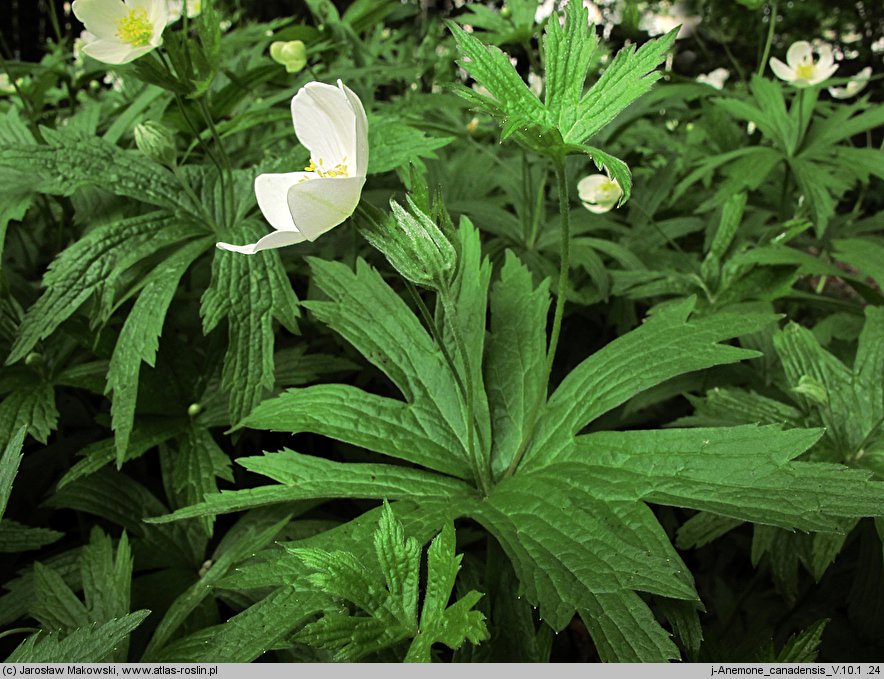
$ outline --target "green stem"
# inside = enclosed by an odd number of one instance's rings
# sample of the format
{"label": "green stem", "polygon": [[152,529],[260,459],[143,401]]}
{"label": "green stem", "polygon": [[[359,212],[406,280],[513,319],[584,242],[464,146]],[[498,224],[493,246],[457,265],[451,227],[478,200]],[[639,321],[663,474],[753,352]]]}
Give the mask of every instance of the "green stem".
{"label": "green stem", "polygon": [[771,6],[771,12],[769,26],[764,48],[760,62],[757,71],[758,76],[763,76],[768,61],[776,24],[777,16],[777,2],[774,0]]}
{"label": "green stem", "polygon": [[6,630],[0,633],[0,639],[10,636],[14,634],[30,634],[35,633],[40,631],[40,628],[28,627],[23,627],[19,628],[14,628]]}
{"label": "green stem", "polygon": [[[223,164],[227,172],[228,179],[226,187],[222,186],[222,190],[227,197],[226,205],[229,206],[230,213],[227,212],[227,207],[223,207],[223,221],[225,226],[230,226],[229,220],[233,218],[233,212],[235,199],[233,192],[234,179],[232,163],[224,147],[216,127],[210,110],[206,100],[207,94],[199,99],[200,105],[200,110],[212,135],[215,146],[219,149]],[[225,203],[222,199],[222,207]]]}
{"label": "green stem", "polygon": [[547,358],[547,385],[551,373],[560,334],[566,298],[569,272],[570,248],[570,210],[568,188],[565,173],[565,165],[564,158],[556,161],[555,171],[556,175],[561,221],[560,268],[555,311]]}
{"label": "green stem", "polygon": [[532,218],[530,234],[527,244],[527,249],[532,251],[535,246],[539,234],[540,222],[544,212],[544,202],[548,172],[545,166],[535,195],[535,202],[532,213]]}
{"label": "green stem", "polygon": [[800,88],[797,95],[798,117],[798,127],[796,133],[795,144],[792,153],[797,153],[797,152],[801,146],[803,136],[804,120],[804,114],[805,92],[804,88]]}

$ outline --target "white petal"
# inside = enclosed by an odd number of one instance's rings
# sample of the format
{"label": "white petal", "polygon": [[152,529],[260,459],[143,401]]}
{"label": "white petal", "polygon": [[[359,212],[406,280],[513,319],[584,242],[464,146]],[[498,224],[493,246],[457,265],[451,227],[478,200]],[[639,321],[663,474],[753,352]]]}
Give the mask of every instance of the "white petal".
{"label": "white petal", "polygon": [[599,190],[602,186],[606,186],[611,180],[605,175],[599,174],[595,174],[583,178],[577,185],[578,195],[581,201],[586,201],[597,202],[599,195]]}
{"label": "white petal", "polygon": [[253,244],[239,246],[226,243],[215,243],[219,249],[248,255],[254,254],[263,250],[272,249],[283,247],[305,241],[303,234],[291,231],[277,231],[263,237]]}
{"label": "white petal", "polygon": [[823,82],[831,77],[839,67],[839,65],[832,65],[825,69],[816,69],[814,76],[809,80],[809,84],[814,85]]}
{"label": "white petal", "polygon": [[872,72],[871,66],[863,68],[860,72],[857,73],[856,78],[858,80],[864,80],[866,81],[870,79]]}
{"label": "white petal", "polygon": [[139,48],[135,48],[129,45],[118,41],[101,39],[98,39],[83,46],[83,52],[93,58],[106,64],[119,65],[131,62],[154,48],[150,46]]}
{"label": "white petal", "polygon": [[128,15],[128,10],[121,0],[75,0],[72,6],[73,13],[85,26],[87,31],[104,40],[118,40],[118,23]]}
{"label": "white petal", "polygon": [[780,60],[775,57],[772,57],[769,62],[771,69],[777,77],[788,82],[792,82],[795,81],[796,77],[795,71]]}
{"label": "white petal", "polygon": [[846,99],[853,96],[854,92],[849,91],[847,87],[843,88],[831,87],[827,89],[829,93],[833,98],[840,99]]}
{"label": "white petal", "polygon": [[819,58],[816,68],[826,70],[834,64],[834,59],[832,50],[829,45],[823,45],[818,48]]}
{"label": "white petal", "polygon": [[356,160],[356,115],[345,93],[338,87],[317,82],[311,82],[300,89],[291,101],[292,115],[296,134],[303,145],[307,147],[311,154],[311,158],[318,164],[322,161],[325,167],[329,169],[340,163],[346,163],[353,174]]}
{"label": "white petal", "polygon": [[288,206],[296,228],[311,241],[343,222],[352,214],[358,204],[365,177],[339,177],[319,179],[295,184],[288,191]]}
{"label": "white petal", "polygon": [[812,61],[812,46],[806,41],[797,41],[790,46],[787,52],[786,61],[791,68],[793,69],[802,64]]}
{"label": "white petal", "polygon": [[293,172],[295,173],[273,174],[269,173],[259,175],[255,180],[254,188],[259,206],[265,218],[275,229],[285,231],[298,231],[288,206],[287,198],[288,190],[294,185],[304,179],[308,181],[319,181],[313,173],[303,172]]}
{"label": "white petal", "polygon": [[366,113],[361,101],[355,93],[343,84],[341,80],[338,80],[338,85],[345,94],[355,114],[355,152],[356,156],[355,165],[356,168],[354,174],[357,176],[366,176],[369,158],[368,133],[368,123]]}
{"label": "white petal", "polygon": [[583,205],[586,209],[596,214],[601,214],[605,213],[609,211],[613,208],[615,203],[605,203],[593,204],[584,202]]}

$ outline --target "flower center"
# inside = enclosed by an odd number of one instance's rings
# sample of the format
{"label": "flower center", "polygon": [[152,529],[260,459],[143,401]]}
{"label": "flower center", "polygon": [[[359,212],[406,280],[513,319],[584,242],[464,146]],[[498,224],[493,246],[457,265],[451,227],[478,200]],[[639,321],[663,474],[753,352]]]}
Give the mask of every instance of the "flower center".
{"label": "flower center", "polygon": [[325,169],[323,160],[319,159],[318,164],[311,157],[310,164],[303,169],[308,172],[313,172],[320,178],[349,177],[346,161],[346,156],[342,161],[330,169]]}
{"label": "flower center", "polygon": [[143,47],[148,46],[153,35],[153,25],[148,16],[146,9],[142,8],[130,10],[127,16],[118,21],[117,26],[117,35],[122,42],[129,44],[135,47]]}
{"label": "flower center", "polygon": [[810,80],[814,75],[815,68],[813,63],[803,63],[795,68],[795,73],[798,78],[804,80]]}

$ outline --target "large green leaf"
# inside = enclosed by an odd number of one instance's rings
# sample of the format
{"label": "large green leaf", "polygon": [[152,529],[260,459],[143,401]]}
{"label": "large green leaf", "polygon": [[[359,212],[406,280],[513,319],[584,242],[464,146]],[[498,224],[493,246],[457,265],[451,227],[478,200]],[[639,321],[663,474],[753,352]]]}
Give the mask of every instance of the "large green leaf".
{"label": "large green leaf", "polygon": [[[216,249],[213,260],[211,283],[203,297],[201,310],[204,331],[207,335],[226,317],[228,321],[228,347],[222,371],[222,386],[228,395],[231,423],[238,423],[262,400],[265,393],[274,386],[273,347],[274,343],[273,318],[278,319],[290,332],[298,332],[298,301],[283,268],[277,251],[268,251],[252,258]],[[253,222],[243,222],[236,231],[235,238],[241,238],[247,242],[258,238],[263,228]]]}

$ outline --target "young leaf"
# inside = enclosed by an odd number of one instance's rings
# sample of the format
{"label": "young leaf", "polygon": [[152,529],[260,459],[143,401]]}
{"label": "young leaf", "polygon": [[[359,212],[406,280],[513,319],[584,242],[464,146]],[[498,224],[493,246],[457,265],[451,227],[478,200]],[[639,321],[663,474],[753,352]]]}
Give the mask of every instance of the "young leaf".
{"label": "young leaf", "polygon": [[482,595],[473,591],[452,605],[448,605],[460,561],[454,554],[454,529],[450,524],[433,542],[429,550],[428,583],[422,613],[418,616],[418,583],[420,572],[420,544],[413,538],[406,538],[402,525],[396,520],[391,508],[386,503],[374,539],[377,562],[374,568],[357,560],[352,553],[301,548],[290,550],[314,572],[308,579],[320,590],[354,604],[364,615],[326,612],[320,620],[307,626],[297,635],[298,639],[312,646],[332,651],[336,660],[357,660],[391,647],[408,638],[414,639],[405,657],[406,661],[429,662],[432,643],[441,642],[458,649],[466,640],[477,643],[487,637],[483,614],[472,609]]}

